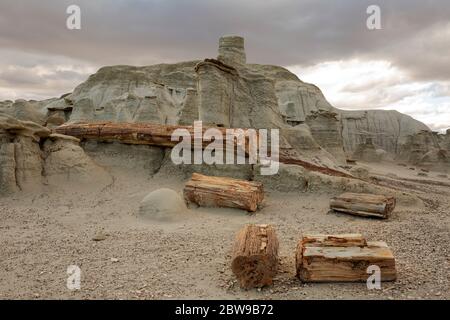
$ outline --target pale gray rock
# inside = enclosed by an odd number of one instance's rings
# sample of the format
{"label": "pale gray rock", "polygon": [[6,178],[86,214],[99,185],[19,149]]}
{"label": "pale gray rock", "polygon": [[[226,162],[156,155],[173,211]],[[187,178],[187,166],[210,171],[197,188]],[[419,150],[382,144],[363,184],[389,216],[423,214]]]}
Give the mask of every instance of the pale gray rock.
{"label": "pale gray rock", "polygon": [[42,172],[43,164],[43,156],[39,144],[32,137],[19,135],[14,138],[15,155],[16,181],[19,188],[25,191],[38,189],[42,186],[43,180]]}
{"label": "pale gray rock", "polygon": [[[63,99],[73,104],[73,115],[69,121],[76,121],[80,114],[94,120],[141,122],[145,121],[172,124],[177,123],[179,115],[187,95],[186,93],[189,88],[196,88],[196,77],[194,69],[197,61],[172,64],[163,64],[145,67],[122,66],[106,67],[101,68],[98,72],[90,76],[87,81],[79,85],[72,94]],[[93,103],[88,113],[86,106],[87,102],[79,103],[82,99],[88,99]]]}
{"label": "pale gray rock", "polygon": [[[52,127],[66,122],[89,121],[142,122],[191,125],[195,120],[202,120],[205,124],[226,127],[281,129],[282,140],[293,150],[318,163],[331,163],[330,166],[342,164],[370,137],[375,148],[369,159],[394,158],[417,162],[434,147],[450,151],[450,134],[438,136],[433,134],[424,124],[398,112],[381,110],[363,111],[346,111],[337,109],[330,104],[317,86],[303,82],[295,75],[283,67],[246,63],[244,39],[238,36],[224,36],[219,41],[218,60],[212,59],[139,67],[118,65],[103,67],[78,86],[70,93],[59,98],[42,101],[0,101],[0,110],[20,119],[29,120]],[[428,132],[429,140],[420,138],[421,132]],[[379,150],[383,150],[387,153],[380,154]]]}
{"label": "pale gray rock", "polygon": [[239,36],[224,36],[219,39],[219,54],[217,59],[227,64],[232,65],[242,65],[246,64],[246,55],[244,45],[244,38]]}
{"label": "pale gray rock", "polygon": [[104,169],[93,161],[84,151],[79,145],[79,140],[75,138],[58,134],[53,134],[44,142],[43,149],[45,160],[43,168],[46,179],[50,185],[59,186],[76,184],[78,185],[101,186],[105,186],[112,183],[112,178]]}
{"label": "pale gray rock", "polygon": [[314,112],[306,118],[306,122],[310,128],[313,137],[323,148],[333,155],[340,164],[344,164],[346,160],[346,156],[343,147],[343,140],[341,134],[341,125],[337,113],[325,111]]}
{"label": "pale gray rock", "polygon": [[198,99],[197,90],[189,87],[186,91],[186,97],[183,101],[182,107],[180,112],[179,121],[179,125],[192,125],[195,121],[199,120]]}
{"label": "pale gray rock", "polygon": [[19,120],[30,121],[35,123],[43,125],[45,122],[45,110],[42,102],[32,101],[28,101],[20,99],[16,100],[12,106],[13,112],[10,114]]}
{"label": "pale gray rock", "polygon": [[423,157],[430,151],[437,149],[437,150],[441,149],[436,134],[428,130],[422,130],[417,133],[407,136],[404,143],[400,146],[398,155],[398,159],[405,160],[413,164],[418,165],[423,161]]}
{"label": "pale gray rock", "polygon": [[83,99],[78,100],[74,103],[73,110],[70,117],[69,121],[72,122],[83,122],[95,120],[95,113],[94,104],[92,100],[92,99],[87,98],[83,98]]}
{"label": "pale gray rock", "polygon": [[[18,191],[19,189],[16,179],[16,170],[15,151],[15,147],[14,143],[10,143],[7,141],[0,141],[0,195],[12,193]],[[0,133],[0,139],[2,136]]]}
{"label": "pale gray rock", "polygon": [[54,134],[47,128],[30,121],[22,121],[4,114],[0,114],[0,194],[8,194],[12,192],[40,190],[45,185],[63,186],[70,182],[83,183],[90,186],[106,186],[112,182],[111,176],[102,168],[93,162],[79,145],[79,139],[58,134]]}
{"label": "pale gray rock", "polygon": [[340,111],[342,126],[342,135],[344,143],[344,150],[349,153],[355,152],[358,145],[365,143],[367,138],[371,138],[374,144],[378,147],[393,154],[398,154],[402,146],[408,142],[408,137],[422,131],[430,131],[427,126],[407,115],[402,114],[396,111],[380,110],[370,110],[366,111]]}
{"label": "pale gray rock", "polygon": [[303,192],[307,190],[308,186],[308,175],[303,167],[295,165],[290,165],[280,164],[280,166],[277,174],[273,175],[260,175],[260,166],[255,166],[255,173],[254,180],[257,181],[262,182],[265,188],[282,192]]}
{"label": "pale gray rock", "polygon": [[365,180],[369,179],[369,168],[368,168],[364,166],[358,165],[359,166],[355,166],[350,169],[350,173],[355,177]]}
{"label": "pale gray rock", "polygon": [[64,111],[51,111],[53,112],[49,112],[49,114],[46,120],[46,127],[50,128],[54,128],[63,124],[67,121]]}
{"label": "pale gray rock", "polygon": [[430,169],[432,169],[446,172],[450,172],[450,151],[438,148],[431,148],[428,152],[424,154],[418,162],[421,166],[424,166]]}
{"label": "pale gray rock", "polygon": [[450,151],[450,129],[448,129],[445,134],[441,134],[437,135],[438,141],[441,149],[448,150]]}
{"label": "pale gray rock", "polygon": [[159,170],[163,162],[165,153],[163,149],[156,147],[144,145],[129,145],[113,142],[114,143],[105,142],[87,141],[82,143],[82,146],[86,153],[88,155],[98,164],[104,167],[108,168],[114,172],[121,171],[127,174],[133,174],[141,176],[150,176]]}
{"label": "pale gray rock", "polygon": [[373,143],[372,138],[366,138],[364,143],[362,143],[358,144],[354,153],[353,154],[353,158],[357,160],[360,160],[368,162],[378,162],[382,160],[377,152],[376,146]]}
{"label": "pale gray rock", "polygon": [[176,191],[166,188],[162,188],[151,192],[141,201],[138,214],[141,218],[164,221],[182,220],[188,209],[184,201]]}

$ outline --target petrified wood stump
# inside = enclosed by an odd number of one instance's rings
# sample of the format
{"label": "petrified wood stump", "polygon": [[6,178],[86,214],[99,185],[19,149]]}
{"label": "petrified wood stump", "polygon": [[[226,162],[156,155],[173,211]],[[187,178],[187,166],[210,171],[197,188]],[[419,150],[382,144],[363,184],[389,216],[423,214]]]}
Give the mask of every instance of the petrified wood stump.
{"label": "petrified wood stump", "polygon": [[330,204],[330,208],[338,212],[342,212],[355,215],[362,216],[382,218],[384,219],[388,218],[391,213],[394,209],[396,204],[396,200],[394,197],[370,194],[352,193],[345,193],[337,197],[331,199]]}
{"label": "petrified wood stump", "polygon": [[258,207],[261,203],[264,197],[263,183],[223,177],[205,176],[194,172],[190,181],[187,182],[184,189],[184,197],[186,201],[198,204],[199,206],[212,207],[226,207],[243,209],[252,212],[256,211]]}
{"label": "petrified wood stump", "polygon": [[271,285],[277,270],[278,258],[278,253],[279,243],[275,231],[271,225],[247,225],[238,232],[233,248],[232,257],[232,270],[239,282],[241,287],[246,289]]}
{"label": "petrified wood stump", "polygon": [[349,282],[366,281],[371,274],[367,273],[367,268],[372,265],[379,266],[381,273],[381,281],[392,281],[396,279],[395,259],[391,251],[384,242],[367,242],[361,235],[355,234],[351,235],[314,235],[304,236],[297,246],[296,259],[296,265],[297,275],[303,282]]}

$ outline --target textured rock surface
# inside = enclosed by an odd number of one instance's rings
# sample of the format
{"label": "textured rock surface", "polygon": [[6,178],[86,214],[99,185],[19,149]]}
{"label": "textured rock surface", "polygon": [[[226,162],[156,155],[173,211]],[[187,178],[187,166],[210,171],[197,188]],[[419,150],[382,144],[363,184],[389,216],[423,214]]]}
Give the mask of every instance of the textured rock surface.
{"label": "textured rock surface", "polygon": [[40,138],[46,138],[50,133],[48,129],[30,121],[20,121],[6,114],[0,114],[0,162],[2,165],[0,171],[0,188],[3,193],[20,190],[31,190],[40,187],[42,183],[42,169],[43,163],[42,154],[39,144]]}
{"label": "textured rock surface", "polygon": [[16,180],[16,174],[15,147],[14,143],[10,143],[9,141],[1,141],[0,144],[0,194],[10,193],[13,192],[18,191],[18,186]]}
{"label": "textured rock surface", "polygon": [[365,142],[358,144],[353,154],[353,158],[359,160],[361,160],[369,162],[377,162],[381,160],[381,158],[377,152],[376,146],[372,143],[372,138],[366,138]]}
{"label": "textured rock surface", "polygon": [[450,130],[449,128],[446,132],[446,134],[438,135],[438,140],[441,148],[445,150],[450,150]]}
{"label": "textured rock surface", "polygon": [[358,178],[365,180],[369,179],[370,168],[369,170],[369,168],[365,166],[358,165],[353,167],[349,170],[352,175]]}
{"label": "textured rock surface", "polygon": [[139,209],[139,216],[145,218],[159,220],[174,220],[184,214],[186,214],[187,208],[185,203],[181,196],[174,190],[165,188],[161,188],[154,191],[150,193],[141,201]]}
{"label": "textured rock surface", "polygon": [[71,182],[80,182],[98,185],[105,185],[112,182],[111,177],[102,168],[97,165],[87,156],[82,148],[78,145],[79,141],[75,138],[51,133],[49,129],[31,121],[24,121],[18,120],[4,113],[0,113],[0,194],[6,194],[20,190],[25,191],[39,190],[46,184],[61,186]]}
{"label": "textured rock surface", "polygon": [[407,193],[375,185],[366,181],[326,175],[321,173],[309,171],[299,166],[280,164],[280,170],[276,175],[270,176],[259,175],[259,170],[256,169],[254,173],[254,180],[262,182],[267,190],[275,190],[285,192],[294,192],[298,193],[305,192],[311,192],[316,193],[321,192],[325,192],[336,195],[346,192],[375,194],[384,195],[392,195],[396,198],[399,205],[414,206],[422,208],[424,204],[417,196]]}
{"label": "textured rock surface", "polygon": [[[213,59],[138,67],[120,65],[101,68],[71,93],[56,99],[41,101],[0,101],[0,110],[20,119],[29,120],[52,127],[67,121],[93,121],[150,122],[164,124],[191,124],[195,120],[201,120],[208,124],[226,127],[280,128],[284,148],[291,149],[311,159],[333,165],[344,163],[369,137],[372,141],[378,158],[398,158],[416,162],[433,148],[450,149],[450,134],[437,137],[424,124],[396,111],[373,110],[369,111],[346,111],[335,108],[329,104],[317,86],[303,82],[285,68],[269,65],[247,64],[243,38],[236,36],[226,36],[219,39],[219,52],[217,60]],[[426,139],[420,138],[421,131],[434,138]]]}
{"label": "textured rock surface", "polygon": [[224,36],[219,39],[219,52],[218,59],[226,64],[233,65],[237,64],[240,65],[244,65],[246,62],[246,57],[244,45],[244,38],[237,36]]}
{"label": "textured rock surface", "polygon": [[409,116],[400,113],[396,111],[374,110],[366,111],[341,111],[342,133],[345,150],[350,153],[355,151],[357,146],[365,142],[367,138],[371,138],[374,145],[388,152],[395,154],[399,153],[401,146],[408,142],[408,137],[423,130],[430,132],[427,126]]}
{"label": "textured rock surface", "polygon": [[72,137],[57,134],[53,134],[43,143],[43,151],[45,159],[44,166],[44,174],[49,184],[54,185],[62,185],[75,183],[105,186],[112,182],[111,176],[101,167],[96,164],[84,151],[79,145],[79,140]]}
{"label": "textured rock surface", "polygon": [[408,136],[405,138],[405,143],[401,145],[399,152],[399,158],[410,162],[414,164],[420,164],[424,155],[430,151],[436,149],[440,149],[437,137],[434,133],[430,131],[423,130],[419,132]]}
{"label": "textured rock surface", "polygon": [[93,141],[87,141],[82,143],[83,148],[88,155],[97,163],[102,166],[107,167],[114,171],[122,171],[128,175],[132,174],[149,176],[158,171],[162,164],[164,157],[164,150],[160,148],[143,145],[127,145],[119,143],[105,143]]}

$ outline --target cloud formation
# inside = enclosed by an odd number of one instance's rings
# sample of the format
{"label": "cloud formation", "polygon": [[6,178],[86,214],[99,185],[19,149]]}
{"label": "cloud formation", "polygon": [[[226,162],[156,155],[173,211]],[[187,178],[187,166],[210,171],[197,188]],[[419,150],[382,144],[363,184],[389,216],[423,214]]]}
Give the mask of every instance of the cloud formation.
{"label": "cloud formation", "polygon": [[336,107],[349,110],[368,109],[375,109],[396,110],[409,115],[429,125],[432,130],[443,131],[450,127],[450,81],[442,81],[414,80],[407,72],[394,66],[389,61],[381,61],[341,60],[321,63],[308,67],[292,66],[288,68],[305,81],[313,83],[319,86],[328,100]]}
{"label": "cloud formation", "polygon": [[[359,108],[372,107],[381,108],[411,92],[411,84],[432,83],[448,96],[446,84],[450,79],[450,2],[446,0],[376,0],[381,9],[382,30],[367,30],[366,25],[366,10],[373,0],[275,0],[223,1],[197,0],[95,0],[58,0],[1,0],[0,7],[0,98],[18,95],[35,96],[56,95],[71,89],[90,72],[104,65],[119,64],[143,65],[197,59],[216,56],[218,38],[225,34],[238,34],[246,37],[247,61],[296,67],[302,70],[312,66],[323,68],[323,64],[348,63],[346,70],[356,67],[352,61],[359,61],[364,70],[370,70],[372,63],[386,63],[382,73],[369,75],[372,81],[354,81],[335,94],[349,98],[347,104],[353,106],[359,101]],[[66,29],[66,7],[75,3],[81,7],[82,30]],[[364,97],[366,90],[378,86],[381,94]],[[325,92],[331,101],[338,98],[330,96],[335,92]],[[386,85],[394,89],[382,89]]]}

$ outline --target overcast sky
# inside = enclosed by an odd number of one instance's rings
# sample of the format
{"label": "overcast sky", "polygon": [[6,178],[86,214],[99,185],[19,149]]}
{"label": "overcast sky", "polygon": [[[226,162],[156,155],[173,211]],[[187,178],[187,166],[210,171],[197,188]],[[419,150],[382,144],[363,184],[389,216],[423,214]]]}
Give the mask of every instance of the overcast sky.
{"label": "overcast sky", "polygon": [[[298,75],[300,79],[317,84],[335,107],[347,109],[395,109],[411,115],[436,130],[450,129],[450,0],[391,0],[387,1],[343,0],[253,0],[249,1],[183,0],[70,0],[0,0],[0,99],[43,99],[67,93],[103,65],[123,64],[140,65],[216,57],[218,38],[225,34],[244,35],[248,62],[282,65]],[[71,3],[81,7],[81,30],[67,30],[66,25],[66,9]],[[381,8],[381,30],[367,30],[367,7],[374,4]]]}

